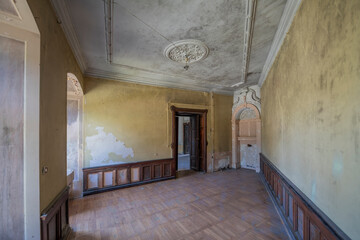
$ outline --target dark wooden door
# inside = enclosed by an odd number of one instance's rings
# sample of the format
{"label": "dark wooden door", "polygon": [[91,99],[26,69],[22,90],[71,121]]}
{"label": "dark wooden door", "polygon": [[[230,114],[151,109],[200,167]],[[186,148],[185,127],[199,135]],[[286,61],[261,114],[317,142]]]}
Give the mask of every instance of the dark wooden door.
{"label": "dark wooden door", "polygon": [[198,171],[200,166],[199,167],[200,141],[200,117],[199,115],[195,115],[190,117],[191,140],[190,160],[190,163],[191,169]]}
{"label": "dark wooden door", "polygon": [[184,154],[189,154],[190,152],[191,145],[190,147],[191,140],[190,136],[191,136],[189,123],[184,123],[183,128],[184,133],[183,133],[184,149]]}
{"label": "dark wooden door", "polygon": [[201,116],[199,120],[200,127],[199,132],[200,137],[199,142],[199,160],[200,170],[202,171],[206,171],[206,163],[205,159],[206,151],[206,118],[203,116]]}

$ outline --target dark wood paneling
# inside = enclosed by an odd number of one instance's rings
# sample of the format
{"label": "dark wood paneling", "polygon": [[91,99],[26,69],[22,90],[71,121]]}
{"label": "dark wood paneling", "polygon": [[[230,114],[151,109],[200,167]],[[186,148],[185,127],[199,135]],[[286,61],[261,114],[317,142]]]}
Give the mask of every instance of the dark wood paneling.
{"label": "dark wood paneling", "polygon": [[41,215],[41,240],[60,239],[66,239],[70,232],[69,222],[68,207],[69,189],[68,187],[63,190],[51,204],[45,209]]}
{"label": "dark wood paneling", "polygon": [[160,164],[154,164],[153,169],[154,167],[153,172],[154,176],[153,177],[154,179],[159,178],[163,177],[162,176],[162,165]]}
{"label": "dark wood paneling", "polygon": [[262,154],[260,154],[260,171],[262,178],[276,201],[274,201],[282,211],[278,211],[283,215],[283,218],[296,239],[313,240],[320,240],[351,239],[343,232],[316,206],[285,176]]}
{"label": "dark wood paneling", "polygon": [[149,166],[143,166],[143,181],[146,181],[151,180],[152,176],[151,178],[151,165],[147,165]]}
{"label": "dark wood paneling", "polygon": [[[175,160],[171,158],[169,159],[163,159],[130,163],[122,164],[111,165],[96,167],[83,168],[83,176],[84,182],[83,191],[83,195],[87,195],[111,190],[147,183],[157,181],[175,178]],[[114,179],[112,186],[105,186],[103,185],[105,173],[111,173],[112,171]],[[88,180],[94,175],[95,184]],[[96,184],[97,182],[100,184]]]}
{"label": "dark wood paneling", "polygon": [[166,163],[163,165],[164,169],[164,176],[167,177],[171,176],[171,165]]}

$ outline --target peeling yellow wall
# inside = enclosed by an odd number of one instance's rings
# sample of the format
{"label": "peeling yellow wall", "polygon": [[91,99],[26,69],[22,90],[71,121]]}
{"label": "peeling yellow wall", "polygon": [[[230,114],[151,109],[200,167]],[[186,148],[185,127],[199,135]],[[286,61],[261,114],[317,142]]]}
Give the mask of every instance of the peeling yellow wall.
{"label": "peeling yellow wall", "polygon": [[[116,163],[140,161],[173,157],[170,146],[171,142],[171,112],[169,108],[173,103],[178,107],[190,107],[195,108],[208,109],[208,125],[207,129],[208,143],[208,166],[212,168],[212,164],[211,154],[213,150],[211,131],[211,121],[213,121],[211,103],[211,94],[203,92],[192,91],[134,84],[117,81],[91,78],[86,78],[85,102],[84,109],[85,145],[85,154],[84,167]],[[220,95],[215,95],[220,106],[214,106],[219,126],[221,121],[229,125],[228,133],[219,133],[218,135],[222,140],[228,138],[228,141],[219,141],[218,145],[220,149],[226,151],[226,146],[231,139],[231,126],[228,120],[231,116],[231,112],[232,102],[221,99],[232,99],[232,97]],[[226,105],[222,102],[230,102]],[[223,110],[219,110],[216,108],[223,108]],[[228,115],[222,117],[223,113]]]}
{"label": "peeling yellow wall", "polygon": [[358,239],[360,235],[360,173],[360,29],[360,1],[354,0],[324,0],[320,1],[304,0],[301,5],[283,45],[261,90],[262,102],[262,150],[265,155],[352,239]]}
{"label": "peeling yellow wall", "polygon": [[66,128],[67,124],[66,113],[67,83],[67,73],[70,72],[76,75],[81,84],[83,84],[82,75],[62,30],[56,19],[55,15],[49,0],[27,0],[40,31],[41,39],[40,82],[40,168],[47,166],[49,170],[47,174],[40,176],[40,207],[41,211],[48,206],[53,199],[66,187]]}

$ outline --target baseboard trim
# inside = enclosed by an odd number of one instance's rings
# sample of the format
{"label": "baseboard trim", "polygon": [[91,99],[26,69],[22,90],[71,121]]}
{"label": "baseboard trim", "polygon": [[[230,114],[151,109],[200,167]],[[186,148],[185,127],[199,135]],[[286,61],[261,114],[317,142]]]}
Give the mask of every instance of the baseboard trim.
{"label": "baseboard trim", "polygon": [[262,154],[260,152],[260,167],[261,169],[260,174],[265,186],[272,197],[277,206],[277,208],[287,226],[291,231],[295,239],[319,239],[323,240],[344,239],[351,239],[303,193],[274,165]]}

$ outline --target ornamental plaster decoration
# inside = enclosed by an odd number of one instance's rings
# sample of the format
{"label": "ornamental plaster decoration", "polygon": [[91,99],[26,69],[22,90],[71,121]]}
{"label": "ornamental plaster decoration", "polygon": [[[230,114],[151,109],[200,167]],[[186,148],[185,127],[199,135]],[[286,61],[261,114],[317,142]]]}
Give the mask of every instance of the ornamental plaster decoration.
{"label": "ornamental plaster decoration", "polygon": [[256,113],[251,109],[246,109],[242,111],[240,115],[240,120],[253,119],[257,118],[256,117]]}
{"label": "ornamental plaster decoration", "polygon": [[247,87],[239,90],[234,93],[234,100],[233,105],[232,112],[239,106],[245,103],[249,103],[255,105],[258,109],[260,113],[261,111],[261,107],[260,92],[260,88],[257,86],[250,86],[252,87]]}
{"label": "ornamental plaster decoration", "polygon": [[74,92],[76,96],[83,96],[83,91],[81,86],[78,80],[74,74],[70,73],[68,73],[67,76],[68,84],[71,84],[73,86]]}
{"label": "ornamental plaster decoration", "polygon": [[202,42],[198,40],[189,39],[187,40],[183,40],[172,43],[165,48],[164,52],[164,56],[173,61],[184,64],[188,63],[188,64],[196,62],[204,59],[208,56],[209,52],[209,50],[207,46]]}

